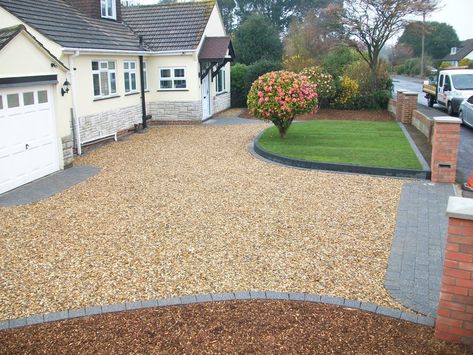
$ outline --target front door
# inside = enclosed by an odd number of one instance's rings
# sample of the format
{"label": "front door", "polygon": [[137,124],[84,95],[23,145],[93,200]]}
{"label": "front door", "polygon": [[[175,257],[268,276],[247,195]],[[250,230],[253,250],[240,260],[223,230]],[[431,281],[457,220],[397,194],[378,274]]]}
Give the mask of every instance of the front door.
{"label": "front door", "polygon": [[209,82],[210,78],[210,75],[208,75],[203,79],[202,84],[202,119],[204,120],[210,117],[212,113],[211,112],[210,88]]}

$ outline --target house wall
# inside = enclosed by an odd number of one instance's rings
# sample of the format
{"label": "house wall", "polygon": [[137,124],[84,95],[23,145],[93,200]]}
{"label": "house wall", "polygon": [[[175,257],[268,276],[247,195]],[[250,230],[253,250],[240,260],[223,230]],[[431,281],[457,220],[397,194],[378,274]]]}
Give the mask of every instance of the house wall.
{"label": "house wall", "polygon": [[71,116],[70,112],[71,104],[71,95],[61,96],[62,83],[66,80],[66,71],[58,67],[52,68],[50,63],[54,63],[53,59],[33,40],[27,35],[21,32],[0,51],[0,77],[16,77],[46,75],[57,75],[58,80],[58,84],[54,86],[54,111],[56,118],[56,126],[58,155],[60,158],[60,167],[62,168],[70,163],[69,161],[64,162],[63,156],[68,160],[71,152],[63,151],[63,143],[71,134]]}
{"label": "house wall", "polygon": [[465,58],[472,60],[473,60],[473,51],[469,53]]}

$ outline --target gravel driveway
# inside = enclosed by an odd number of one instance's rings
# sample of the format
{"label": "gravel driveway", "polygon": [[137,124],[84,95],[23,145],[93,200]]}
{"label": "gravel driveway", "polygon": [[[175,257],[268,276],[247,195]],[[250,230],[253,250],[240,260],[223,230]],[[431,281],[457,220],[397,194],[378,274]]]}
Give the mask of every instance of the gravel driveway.
{"label": "gravel driveway", "polygon": [[248,151],[248,146],[255,135],[267,126],[263,124],[234,126],[160,127],[99,149],[78,160],[76,164],[88,164],[102,167],[101,173],[87,181],[42,202],[26,206],[0,209],[0,320],[87,306],[110,304],[191,294],[249,290],[292,291],[341,296],[399,308],[383,288],[383,280],[395,225],[395,217],[403,180],[298,170],[266,163],[255,158]]}

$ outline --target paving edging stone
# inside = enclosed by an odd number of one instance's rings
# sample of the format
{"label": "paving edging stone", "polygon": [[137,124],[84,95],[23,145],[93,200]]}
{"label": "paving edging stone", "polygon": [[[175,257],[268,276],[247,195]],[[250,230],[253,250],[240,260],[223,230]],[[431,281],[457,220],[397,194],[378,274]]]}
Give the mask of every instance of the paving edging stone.
{"label": "paving edging stone", "polygon": [[297,159],[279,155],[268,151],[261,147],[259,140],[261,136],[265,131],[264,129],[253,141],[253,149],[256,154],[265,159],[285,165],[300,168],[316,170],[322,170],[342,172],[364,174],[383,176],[399,177],[421,179],[430,179],[431,174],[430,170],[421,170],[405,169],[389,168],[365,166],[349,164],[341,164],[318,162]]}
{"label": "paving edging stone", "polygon": [[191,304],[230,301],[261,300],[273,300],[294,301],[298,302],[302,301],[323,304],[327,304],[364,311],[396,319],[399,319],[422,325],[433,327],[435,324],[435,319],[433,318],[365,302],[346,299],[338,297],[312,294],[306,293],[299,293],[268,291],[243,291],[239,292],[234,292],[214,294],[206,294],[192,295],[154,300],[128,302],[121,304],[116,304],[101,306],[95,306],[32,316],[28,317],[0,322],[0,331],[32,325],[37,325],[55,321],[59,321],[95,315],[150,308],[187,305]]}

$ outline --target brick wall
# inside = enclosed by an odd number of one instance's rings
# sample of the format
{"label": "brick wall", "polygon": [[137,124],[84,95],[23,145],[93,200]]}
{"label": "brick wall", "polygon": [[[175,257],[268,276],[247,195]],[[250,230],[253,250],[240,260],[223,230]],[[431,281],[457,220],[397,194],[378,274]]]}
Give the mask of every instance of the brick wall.
{"label": "brick wall", "polygon": [[434,119],[434,124],[432,140],[432,153],[431,166],[432,176],[431,178],[432,182],[445,183],[454,183],[456,178],[456,171],[458,155],[458,149],[460,138],[460,125],[461,121],[459,119],[450,117],[438,117]]}
{"label": "brick wall", "polygon": [[230,108],[231,104],[231,98],[230,93],[224,93],[218,95],[214,97],[213,104],[213,114],[215,114]]}
{"label": "brick wall", "polygon": [[99,113],[100,114],[79,117],[79,121],[81,137],[82,142],[93,140],[106,135],[114,134],[120,131],[134,127],[134,124],[141,123],[142,119],[141,104],[131,106],[119,109],[111,110]]}
{"label": "brick wall", "polygon": [[426,136],[429,142],[430,142],[432,138],[433,128],[433,121],[427,116],[420,112],[421,111],[414,110],[412,120],[412,125],[418,129],[418,130]]}
{"label": "brick wall", "polygon": [[202,121],[202,106],[201,101],[156,101],[154,102],[149,102],[147,106],[147,113],[152,115],[152,121]]}
{"label": "brick wall", "polygon": [[405,124],[411,124],[412,121],[413,111],[417,109],[417,93],[412,92],[408,92],[398,91],[396,103],[396,119],[401,122]]}
{"label": "brick wall", "polygon": [[[438,309],[438,316],[435,328],[435,336],[439,339],[473,345],[473,200],[456,197],[451,197],[449,201],[449,206],[447,210],[449,217],[449,224],[440,298]],[[460,214],[456,214],[459,210],[455,205],[459,206],[463,205],[466,212],[469,209],[470,216],[466,218]]]}
{"label": "brick wall", "polygon": [[[101,18],[101,0],[66,0],[68,3],[86,15],[93,18]],[[115,0],[116,2],[117,17],[117,21],[121,21],[121,4],[120,0]]]}

